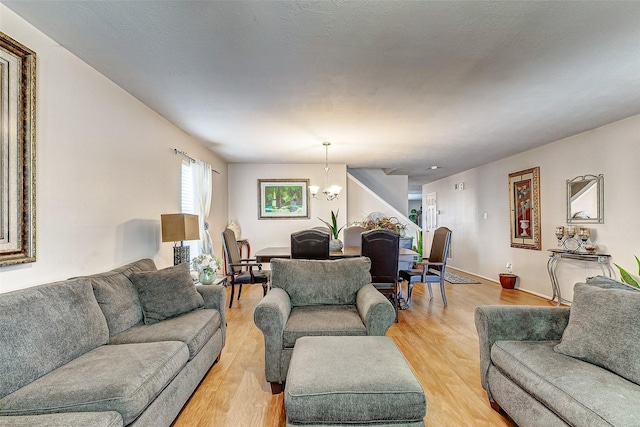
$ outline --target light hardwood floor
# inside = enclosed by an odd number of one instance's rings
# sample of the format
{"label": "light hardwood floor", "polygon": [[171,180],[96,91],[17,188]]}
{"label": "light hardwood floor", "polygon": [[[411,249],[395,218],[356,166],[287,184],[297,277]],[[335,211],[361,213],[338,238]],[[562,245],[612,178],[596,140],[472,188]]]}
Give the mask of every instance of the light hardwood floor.
{"label": "light hardwood floor", "polygon": [[[427,397],[426,426],[514,426],[511,421],[491,409],[485,392],[480,385],[478,341],[474,323],[474,308],[479,305],[501,304],[508,305],[552,305],[544,299],[518,290],[502,290],[499,284],[479,279],[482,284],[445,284],[449,306],[443,307],[439,289],[434,285],[434,300],[429,300],[428,293],[422,283],[415,286],[411,308],[400,312],[400,323],[392,325],[387,334],[396,342],[420,381]],[[228,324],[226,345],[219,361],[208,373],[174,423],[173,427],[246,426],[266,427],[285,426],[283,394],[271,395],[269,384],[264,380],[264,345],[262,333],[253,323],[253,310],[262,297],[262,286],[244,286],[241,301],[234,301],[233,307],[227,311]]]}

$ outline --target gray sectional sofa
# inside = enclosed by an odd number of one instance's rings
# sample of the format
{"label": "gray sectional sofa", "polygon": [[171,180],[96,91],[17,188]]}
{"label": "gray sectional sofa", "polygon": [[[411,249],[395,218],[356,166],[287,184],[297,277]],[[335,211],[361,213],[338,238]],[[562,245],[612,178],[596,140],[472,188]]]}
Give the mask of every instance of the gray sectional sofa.
{"label": "gray sectional sofa", "polygon": [[638,427],[640,423],[640,292],[636,289],[606,277],[599,276],[575,285],[572,307],[496,306],[482,306],[475,309],[475,322],[479,337],[481,381],[493,408],[499,411],[504,410],[520,427],[533,426],[615,426]]}
{"label": "gray sectional sofa", "polygon": [[144,259],[105,273],[32,287],[0,295],[0,426],[169,426],[178,414],[204,376],[218,359],[225,343],[225,310],[226,292],[223,286],[193,286],[187,263],[157,271],[152,259]]}

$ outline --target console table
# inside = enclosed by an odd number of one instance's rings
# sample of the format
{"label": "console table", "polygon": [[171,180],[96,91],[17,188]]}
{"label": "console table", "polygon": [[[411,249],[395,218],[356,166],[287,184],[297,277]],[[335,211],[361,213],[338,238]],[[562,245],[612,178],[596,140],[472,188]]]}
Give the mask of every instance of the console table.
{"label": "console table", "polygon": [[548,261],[547,266],[553,290],[553,295],[550,301],[554,301],[557,297],[557,306],[564,302],[572,302],[562,298],[557,276],[556,273],[557,266],[561,260],[575,260],[583,262],[596,263],[598,264],[604,274],[610,277],[614,277],[614,271],[610,264],[611,256],[607,254],[597,253],[592,254],[588,253],[582,253],[556,249],[549,249],[550,257]]}

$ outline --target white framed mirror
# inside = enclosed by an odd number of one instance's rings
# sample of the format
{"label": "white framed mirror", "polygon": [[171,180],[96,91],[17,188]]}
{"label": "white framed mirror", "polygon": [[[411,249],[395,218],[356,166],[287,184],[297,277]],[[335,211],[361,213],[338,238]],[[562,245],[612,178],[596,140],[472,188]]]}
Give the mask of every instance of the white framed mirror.
{"label": "white framed mirror", "polygon": [[585,175],[577,177],[567,181],[567,223],[604,223],[604,178],[601,173],[600,175]]}

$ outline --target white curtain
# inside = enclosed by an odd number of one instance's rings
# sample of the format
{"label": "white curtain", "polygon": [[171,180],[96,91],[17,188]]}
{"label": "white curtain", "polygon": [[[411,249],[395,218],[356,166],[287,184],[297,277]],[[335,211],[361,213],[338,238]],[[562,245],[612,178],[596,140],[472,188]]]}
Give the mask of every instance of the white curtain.
{"label": "white curtain", "polygon": [[200,241],[200,253],[214,255],[212,240],[208,230],[208,224],[205,220],[208,218],[211,204],[212,194],[212,169],[211,165],[201,160],[197,160],[191,166],[193,177],[194,204],[195,212],[199,216]]}

